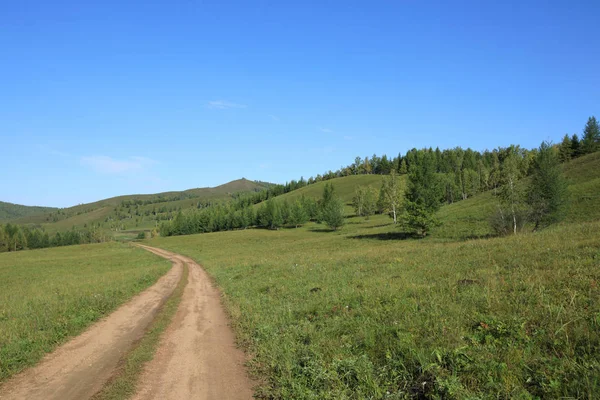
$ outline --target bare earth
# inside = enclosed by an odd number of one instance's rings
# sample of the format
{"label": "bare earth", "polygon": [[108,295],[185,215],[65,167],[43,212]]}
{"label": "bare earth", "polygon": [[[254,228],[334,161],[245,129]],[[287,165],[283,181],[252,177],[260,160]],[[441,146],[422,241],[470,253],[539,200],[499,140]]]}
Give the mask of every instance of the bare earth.
{"label": "bare earth", "polygon": [[46,357],[36,366],[26,370],[10,379],[0,387],[0,400],[20,399],[87,399],[96,393],[110,377],[124,353],[128,351],[134,342],[143,336],[144,332],[160,307],[172,293],[180,280],[183,268],[181,262],[175,262],[172,268],[152,286],[136,296],[105,318],[94,324],[83,333],[58,348]]}
{"label": "bare earth", "polygon": [[187,263],[189,271],[189,279],[176,315],[162,337],[158,350],[153,360],[147,364],[140,380],[137,393],[132,399],[174,399],[223,400],[252,399],[252,384],[247,375],[243,365],[245,360],[243,352],[236,348],[233,334],[228,324],[228,319],[221,306],[219,292],[212,285],[209,278],[199,265],[189,258],[158,249],[141,246],[148,250],[176,262]]}
{"label": "bare earth", "polygon": [[201,267],[189,258],[147,246],[139,246],[173,262],[173,268],[154,285],[131,300],[117,310],[47,356],[36,366],[17,375],[0,386],[0,399],[56,399],[64,400],[87,399],[97,393],[114,372],[119,360],[143,334],[160,307],[172,293],[181,277],[184,263],[188,265],[189,274],[188,281],[174,319],[163,335],[154,359],[146,365],[137,388],[135,399],[196,399],[205,400],[252,399],[252,385],[244,368],[244,354],[235,347],[234,337],[220,302],[220,296]]}

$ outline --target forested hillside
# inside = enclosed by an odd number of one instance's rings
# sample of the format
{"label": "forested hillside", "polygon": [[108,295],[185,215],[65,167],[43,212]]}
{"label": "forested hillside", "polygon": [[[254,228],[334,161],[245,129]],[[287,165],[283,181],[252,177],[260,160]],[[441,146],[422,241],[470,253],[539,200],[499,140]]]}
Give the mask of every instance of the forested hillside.
{"label": "forested hillside", "polygon": [[0,201],[0,221],[6,221],[24,217],[26,217],[44,214],[51,213],[58,209],[51,207],[27,206],[16,204],[9,203]]}

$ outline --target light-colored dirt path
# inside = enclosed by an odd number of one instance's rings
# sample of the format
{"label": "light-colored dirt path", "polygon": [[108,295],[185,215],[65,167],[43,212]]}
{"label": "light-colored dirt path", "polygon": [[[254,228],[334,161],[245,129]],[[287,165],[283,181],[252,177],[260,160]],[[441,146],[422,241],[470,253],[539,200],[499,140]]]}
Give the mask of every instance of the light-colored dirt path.
{"label": "light-colored dirt path", "polygon": [[151,287],[133,298],[108,316],[93,325],[82,334],[69,341],[44,358],[39,364],[15,376],[0,386],[0,400],[22,399],[33,400],[40,399],[47,400],[56,399],[64,400],[87,399],[97,392],[110,377],[124,353],[129,350],[134,342],[140,338],[160,307],[173,292],[182,275],[183,265],[181,261],[174,259],[172,268]]}
{"label": "light-colored dirt path", "polygon": [[189,272],[188,284],[185,289],[176,315],[161,339],[158,350],[153,360],[146,365],[137,388],[137,393],[132,399],[139,400],[153,399],[162,400],[174,399],[223,400],[252,399],[252,384],[243,365],[245,359],[242,351],[236,348],[233,334],[228,324],[228,319],[221,306],[219,293],[201,267],[189,258],[159,249],[141,246],[150,251],[169,259],[187,264]]}

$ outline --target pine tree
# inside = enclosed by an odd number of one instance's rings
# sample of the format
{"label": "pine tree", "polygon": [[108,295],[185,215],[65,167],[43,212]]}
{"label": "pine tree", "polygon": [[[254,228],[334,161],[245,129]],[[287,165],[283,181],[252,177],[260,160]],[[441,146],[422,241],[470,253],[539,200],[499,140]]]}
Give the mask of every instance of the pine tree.
{"label": "pine tree", "polygon": [[571,160],[573,152],[571,140],[568,134],[565,134],[561,143],[558,147],[558,157],[561,163],[562,162],[566,162],[570,160]]}
{"label": "pine tree", "polygon": [[592,116],[588,120],[584,129],[584,133],[581,142],[581,148],[582,154],[587,154],[597,151],[600,144],[600,129],[596,118]]}
{"label": "pine tree", "polygon": [[527,197],[527,201],[531,209],[530,214],[535,225],[534,230],[558,221],[563,217],[567,207],[568,195],[567,183],[562,174],[558,154],[549,142],[543,142],[540,147],[534,162],[533,171]]}
{"label": "pine tree", "polygon": [[323,221],[333,230],[336,230],[344,225],[345,222],[344,217],[344,204],[338,197],[334,195],[326,204],[323,209],[322,214]]}
{"label": "pine tree", "polygon": [[291,206],[290,219],[290,224],[294,225],[296,228],[300,225],[302,225],[309,221],[309,216],[304,208],[302,203],[299,199]]}
{"label": "pine tree", "polygon": [[571,136],[572,156],[574,158],[578,157],[582,154],[581,151],[581,144],[577,134],[573,134],[572,138]]}
{"label": "pine tree", "polygon": [[402,175],[409,173],[408,172],[407,164],[405,159],[402,159],[399,170],[399,174],[403,174]]}
{"label": "pine tree", "polygon": [[416,163],[411,163],[408,185],[407,189],[405,193],[403,223],[408,230],[421,236],[425,237],[432,227],[438,224],[434,215],[440,207],[443,194],[436,174],[435,157],[434,153],[430,152],[418,152]]}
{"label": "pine tree", "polygon": [[268,220],[268,229],[277,229],[283,225],[283,220],[278,203],[272,198],[267,200],[266,204]]}

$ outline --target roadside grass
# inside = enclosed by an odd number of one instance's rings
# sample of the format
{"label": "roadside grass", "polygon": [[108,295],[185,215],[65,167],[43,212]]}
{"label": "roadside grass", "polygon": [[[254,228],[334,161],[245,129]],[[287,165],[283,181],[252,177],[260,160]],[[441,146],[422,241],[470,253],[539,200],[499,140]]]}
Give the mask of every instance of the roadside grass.
{"label": "roadside grass", "polygon": [[162,334],[169,325],[176,312],[188,281],[188,269],[187,264],[184,264],[184,269],[180,280],[174,292],[160,310],[149,328],[145,334],[129,353],[124,356],[114,377],[104,386],[102,390],[92,397],[92,400],[117,400],[130,398],[136,391],[136,385],[146,363],[152,360],[160,341]]}
{"label": "roadside grass", "polygon": [[141,249],[133,249],[126,245],[112,242],[100,244],[73,246],[0,254],[0,382],[28,367],[33,365],[49,352],[72,337],[80,333],[91,324],[112,311],[133,296],[155,283],[170,267],[170,262],[158,258]]}
{"label": "roadside grass", "polygon": [[239,342],[253,357],[250,368],[265,381],[256,392],[259,397],[282,399],[428,398],[467,399],[597,398],[600,393],[600,221],[558,225],[540,232],[522,234],[514,237],[451,241],[447,239],[406,240],[384,215],[368,220],[351,217],[341,231],[324,233],[316,223],[297,229],[236,231],[153,239],[151,244],[192,257],[201,263],[221,287]]}

